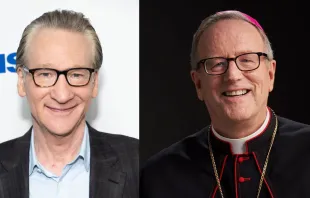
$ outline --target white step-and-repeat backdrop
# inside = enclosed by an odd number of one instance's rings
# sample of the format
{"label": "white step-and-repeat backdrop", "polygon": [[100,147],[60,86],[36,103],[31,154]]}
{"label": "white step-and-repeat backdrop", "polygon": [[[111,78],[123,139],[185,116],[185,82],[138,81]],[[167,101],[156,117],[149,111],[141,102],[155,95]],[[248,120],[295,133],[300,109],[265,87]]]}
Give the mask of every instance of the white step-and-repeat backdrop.
{"label": "white step-and-repeat backdrop", "polygon": [[100,70],[100,85],[99,94],[97,98],[93,100],[90,111],[87,116],[87,120],[97,129],[103,131],[116,134],[122,134],[133,137],[139,138],[139,0],[7,0],[0,3],[1,8],[0,17],[0,128],[0,143],[22,135],[28,130],[31,125],[31,119],[26,99],[18,96],[17,89],[17,75],[15,71],[15,54],[24,28],[34,19],[41,15],[45,12],[57,9],[68,9],[83,12],[90,20],[97,32],[103,47],[103,64]]}

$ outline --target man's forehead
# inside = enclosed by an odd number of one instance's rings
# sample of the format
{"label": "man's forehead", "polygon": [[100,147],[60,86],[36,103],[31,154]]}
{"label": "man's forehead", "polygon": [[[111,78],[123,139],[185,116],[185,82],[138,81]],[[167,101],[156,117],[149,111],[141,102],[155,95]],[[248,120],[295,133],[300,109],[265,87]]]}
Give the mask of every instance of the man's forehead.
{"label": "man's forehead", "polygon": [[68,30],[63,28],[43,27],[38,27],[34,28],[29,32],[27,42],[28,44],[32,44],[31,40],[32,41],[37,41],[38,39],[42,40],[43,39],[49,41],[53,40],[57,40],[60,38],[65,38],[63,39],[70,38],[68,39],[74,38],[78,38],[86,40],[86,37],[88,40],[88,38],[87,34],[81,32],[73,31]]}
{"label": "man's forehead", "polygon": [[85,65],[89,60],[93,58],[93,42],[84,34],[76,32],[72,32],[60,29],[50,28],[41,28],[43,29],[36,30],[30,37],[27,43],[26,50],[26,59],[36,65],[38,64],[51,65]]}
{"label": "man's forehead", "polygon": [[261,36],[255,27],[251,26],[251,24],[241,20],[234,20],[228,19],[230,20],[223,20],[216,23],[211,26],[203,32],[199,40],[197,52],[198,54],[203,56],[207,53],[212,53],[212,55],[224,55],[233,51],[237,54],[244,52],[249,52],[255,50],[261,50],[264,46],[263,40],[262,40]]}
{"label": "man's forehead", "polygon": [[29,48],[34,48],[35,46],[35,49],[43,47],[49,48],[57,45],[62,46],[75,47],[78,45],[82,45],[87,47],[92,47],[94,46],[94,42],[91,38],[90,36],[85,33],[67,30],[68,29],[59,28],[37,27],[39,28],[34,28],[28,35],[26,46],[27,50]]}

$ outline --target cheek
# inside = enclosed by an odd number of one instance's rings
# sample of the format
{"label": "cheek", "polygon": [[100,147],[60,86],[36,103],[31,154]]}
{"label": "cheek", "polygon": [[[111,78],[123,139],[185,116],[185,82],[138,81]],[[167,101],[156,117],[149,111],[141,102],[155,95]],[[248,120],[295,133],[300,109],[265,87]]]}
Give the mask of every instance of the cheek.
{"label": "cheek", "polygon": [[268,76],[269,75],[250,75],[248,78],[248,79],[253,85],[256,90],[256,94],[257,93],[264,95],[270,91],[268,91],[269,89],[270,80]]}
{"label": "cheek", "polygon": [[39,102],[36,100],[39,100],[43,98],[47,95],[48,95],[49,91],[49,88],[42,88],[38,87],[32,82],[30,82],[28,81],[25,86],[25,90],[26,92],[27,98],[32,98],[30,99],[37,101],[35,102]]}
{"label": "cheek", "polygon": [[40,88],[29,88],[26,93],[26,96],[31,108],[34,109],[40,109],[44,104],[45,99],[48,97],[49,93],[48,89]]}
{"label": "cheek", "polygon": [[207,78],[202,81],[202,86],[203,94],[205,99],[208,98],[217,98],[218,96],[219,91],[221,86],[221,80],[220,78],[212,77],[212,80],[211,78]]}
{"label": "cheek", "polygon": [[268,92],[270,91],[268,91],[270,86],[271,81],[269,76],[267,73],[262,79],[260,83],[261,83],[264,90]]}
{"label": "cheek", "polygon": [[92,98],[92,92],[90,91],[83,91],[85,92],[81,92],[76,95],[77,99],[75,100],[79,100],[79,107],[80,111],[84,112],[85,114],[89,109],[91,104]]}
{"label": "cheek", "polygon": [[92,98],[92,89],[84,89],[79,90],[76,92],[75,93],[76,96],[78,97],[84,102],[88,103]]}

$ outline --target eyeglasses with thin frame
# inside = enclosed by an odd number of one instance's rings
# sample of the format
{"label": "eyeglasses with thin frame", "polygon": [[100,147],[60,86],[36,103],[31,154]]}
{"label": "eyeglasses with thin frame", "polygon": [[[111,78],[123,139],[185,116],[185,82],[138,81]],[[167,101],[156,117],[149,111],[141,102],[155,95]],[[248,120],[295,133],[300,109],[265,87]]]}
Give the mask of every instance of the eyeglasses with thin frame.
{"label": "eyeglasses with thin frame", "polygon": [[49,68],[41,68],[29,69],[28,67],[24,66],[23,65],[23,70],[27,72],[32,74],[33,80],[36,86],[41,87],[50,87],[54,86],[57,82],[62,73],[65,77],[67,82],[70,86],[77,87],[86,86],[89,82],[91,78],[93,72],[97,71],[96,70],[92,68],[71,68],[66,70],[60,71],[55,69]]}
{"label": "eyeglasses with thin frame", "polygon": [[229,64],[230,61],[234,61],[237,67],[240,71],[252,71],[256,69],[260,66],[260,61],[261,63],[260,57],[263,56],[268,58],[267,54],[262,52],[251,52],[249,53],[240,54],[234,58],[215,57],[209,58],[208,58],[200,60],[197,64],[197,69],[199,69],[201,64],[204,66],[204,69],[207,74],[212,75],[219,75],[223,74],[228,70]]}

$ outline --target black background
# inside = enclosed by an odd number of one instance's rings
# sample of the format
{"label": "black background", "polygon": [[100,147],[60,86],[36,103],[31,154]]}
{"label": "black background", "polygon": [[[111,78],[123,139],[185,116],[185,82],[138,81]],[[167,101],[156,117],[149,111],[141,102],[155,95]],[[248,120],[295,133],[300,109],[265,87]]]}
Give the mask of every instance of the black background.
{"label": "black background", "polygon": [[204,103],[198,100],[190,75],[190,56],[191,44],[193,35],[203,19],[214,12],[230,9],[235,9],[248,14],[258,20],[264,29],[272,44],[277,64],[275,87],[269,98],[269,106],[279,115],[293,120],[310,124],[310,117],[308,113],[310,108],[308,92],[310,92],[309,83],[310,52],[309,47],[309,39],[310,9],[296,1],[287,2],[277,1],[246,1],[242,2],[232,1],[154,1],[148,0],[140,3],[140,161],[141,165],[152,155],[187,136],[196,132],[210,123],[208,113]]}

